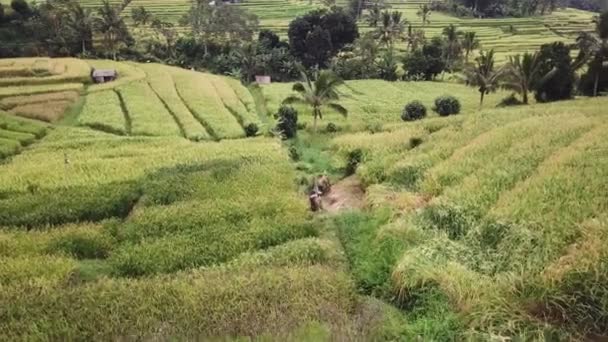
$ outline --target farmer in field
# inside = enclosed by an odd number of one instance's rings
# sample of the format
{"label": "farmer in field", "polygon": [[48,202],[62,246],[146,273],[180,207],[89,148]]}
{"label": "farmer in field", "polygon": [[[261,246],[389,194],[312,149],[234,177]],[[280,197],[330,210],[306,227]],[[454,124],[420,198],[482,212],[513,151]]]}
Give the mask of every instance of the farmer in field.
{"label": "farmer in field", "polygon": [[323,209],[322,204],[322,196],[328,194],[331,190],[331,184],[328,177],[325,175],[320,175],[313,180],[313,185],[312,189],[309,193],[309,199],[311,211],[315,212]]}

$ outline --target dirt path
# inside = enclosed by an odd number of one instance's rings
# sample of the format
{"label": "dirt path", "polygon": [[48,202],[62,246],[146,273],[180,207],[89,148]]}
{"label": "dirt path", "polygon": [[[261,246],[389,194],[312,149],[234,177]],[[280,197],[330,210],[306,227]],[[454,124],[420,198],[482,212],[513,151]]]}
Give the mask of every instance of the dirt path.
{"label": "dirt path", "polygon": [[364,199],[365,195],[363,188],[359,180],[356,176],[350,176],[338,182],[331,187],[331,192],[322,198],[323,208],[326,213],[337,213],[341,211],[355,209],[362,209],[365,203]]}

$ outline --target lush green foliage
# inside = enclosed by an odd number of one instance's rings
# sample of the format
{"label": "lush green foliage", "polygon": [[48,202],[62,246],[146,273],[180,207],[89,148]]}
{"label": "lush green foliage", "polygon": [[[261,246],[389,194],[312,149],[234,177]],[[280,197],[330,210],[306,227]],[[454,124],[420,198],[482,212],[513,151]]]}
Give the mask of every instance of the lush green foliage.
{"label": "lush green foliage", "polygon": [[401,119],[405,121],[412,121],[421,119],[426,116],[426,107],[420,102],[415,100],[409,103],[405,106],[403,111],[401,115]]}
{"label": "lush green foliage", "polygon": [[445,96],[441,96],[435,99],[434,107],[433,110],[437,112],[439,115],[444,116],[452,115],[460,113],[461,107],[460,103],[458,99],[452,96],[447,95]]}
{"label": "lush green foliage", "polygon": [[285,106],[281,106],[278,111],[277,116],[277,131],[281,134],[284,139],[290,139],[296,136],[297,134],[298,113],[293,107]]}

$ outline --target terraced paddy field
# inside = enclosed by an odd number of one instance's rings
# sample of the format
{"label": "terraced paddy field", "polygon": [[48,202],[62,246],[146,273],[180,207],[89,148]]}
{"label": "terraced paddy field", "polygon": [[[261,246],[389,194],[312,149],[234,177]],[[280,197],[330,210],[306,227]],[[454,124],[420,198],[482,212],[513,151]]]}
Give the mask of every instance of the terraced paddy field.
{"label": "terraced paddy field", "polygon": [[[430,23],[423,27],[420,18],[416,15],[419,5],[427,2],[423,0],[408,1],[402,0],[391,0],[386,2],[390,6],[390,10],[396,10],[402,12],[404,17],[416,28],[424,28],[427,38],[440,35],[444,27],[453,24],[463,31],[475,31],[483,49],[495,49],[498,62],[505,62],[509,55],[537,50],[540,45],[557,41],[573,43],[580,31],[593,31],[591,20],[594,13],[568,8],[559,9],[550,14],[535,17],[490,19],[460,18],[438,12],[433,12],[430,17]],[[291,20],[313,9],[324,7],[319,1],[293,0],[244,0],[237,5],[258,16],[260,20],[260,27],[271,29],[286,39],[288,26]],[[130,16],[130,8],[143,6],[154,15],[169,21],[177,23],[181,17],[189,8],[190,1],[186,0],[172,0],[168,2],[160,2],[156,0],[133,0],[124,14]],[[93,8],[100,5],[98,0],[80,0],[84,6]],[[372,29],[362,19],[359,23],[361,33]],[[405,43],[397,44],[398,49],[405,51],[406,47]],[[337,3],[344,5],[344,0]]]}
{"label": "terraced paddy field", "polygon": [[[52,102],[76,91],[73,109],[56,121],[33,120],[3,109],[0,117],[0,340],[235,340],[382,341],[386,340],[601,339],[608,335],[608,214],[607,197],[608,156],[605,97],[498,109],[493,107],[504,94],[493,94],[482,111],[477,109],[477,92],[472,88],[450,83],[392,83],[376,81],[349,82],[342,90],[351,117],[342,122],[329,113],[322,122],[336,122],[343,130],[335,133],[300,131],[297,140],[284,142],[268,135],[244,139],[243,123],[273,124],[272,117],[254,109],[266,107],[272,112],[289,89],[289,84],[261,88],[262,96],[253,96],[250,90],[227,78],[159,65],[119,63],[120,79],[103,85],[64,82],[28,85],[43,76],[30,76],[23,85],[9,86],[4,105],[22,101]],[[332,215],[309,213],[306,193],[299,190],[311,175],[326,172],[339,189],[345,169],[355,150],[361,157],[354,175],[347,179],[361,192],[362,208],[348,208]],[[433,116],[411,123],[400,122],[398,108],[414,97],[427,104],[446,92],[461,98],[462,114],[446,117]],[[115,63],[104,61],[83,61],[92,68]],[[300,121],[307,123],[310,117],[302,110]]]}

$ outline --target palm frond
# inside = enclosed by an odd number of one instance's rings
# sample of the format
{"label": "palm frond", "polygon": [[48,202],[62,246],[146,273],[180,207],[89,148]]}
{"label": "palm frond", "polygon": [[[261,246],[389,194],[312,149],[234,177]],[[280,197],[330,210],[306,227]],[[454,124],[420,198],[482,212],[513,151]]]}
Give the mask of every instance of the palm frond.
{"label": "palm frond", "polygon": [[296,96],[289,96],[283,100],[282,104],[288,105],[291,104],[307,104],[307,100],[306,102],[303,98]]}
{"label": "palm frond", "polygon": [[346,108],[339,104],[335,103],[328,103],[327,106],[345,117],[347,117],[348,113],[348,111]]}
{"label": "palm frond", "polygon": [[292,90],[297,92],[300,93],[304,93],[306,91],[305,87],[302,83],[298,82],[293,85]]}

